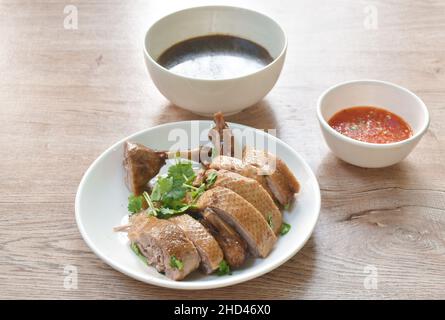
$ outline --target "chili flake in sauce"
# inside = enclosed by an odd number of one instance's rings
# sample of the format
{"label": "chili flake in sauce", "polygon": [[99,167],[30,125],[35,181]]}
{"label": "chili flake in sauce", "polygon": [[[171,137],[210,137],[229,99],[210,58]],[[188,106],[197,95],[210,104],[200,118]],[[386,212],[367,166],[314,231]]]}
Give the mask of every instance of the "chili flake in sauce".
{"label": "chili flake in sauce", "polygon": [[393,113],[384,109],[368,106],[358,106],[341,110],[335,114],[328,122],[331,127],[342,134],[354,139],[365,142],[383,144],[401,141],[409,138],[412,134],[412,130],[408,123],[400,117]]}

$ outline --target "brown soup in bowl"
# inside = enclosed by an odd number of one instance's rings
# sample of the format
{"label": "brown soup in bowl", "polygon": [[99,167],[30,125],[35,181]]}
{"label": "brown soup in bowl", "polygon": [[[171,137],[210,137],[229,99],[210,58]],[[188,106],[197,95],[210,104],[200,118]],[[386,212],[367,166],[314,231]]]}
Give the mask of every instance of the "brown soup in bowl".
{"label": "brown soup in bowl", "polygon": [[201,79],[223,79],[234,78],[252,73],[266,66],[274,60],[267,50],[260,45],[252,41],[231,35],[215,34],[188,39],[175,44],[163,52],[157,60],[158,63],[165,68],[175,73],[183,76]]}

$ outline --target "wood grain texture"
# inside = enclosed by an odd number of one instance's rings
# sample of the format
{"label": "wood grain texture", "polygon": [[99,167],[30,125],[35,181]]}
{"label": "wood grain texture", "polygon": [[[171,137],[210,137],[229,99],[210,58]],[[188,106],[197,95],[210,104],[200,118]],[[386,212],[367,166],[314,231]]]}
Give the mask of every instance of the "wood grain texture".
{"label": "wood grain texture", "polygon": [[[442,0],[419,1],[289,1],[227,1],[268,13],[282,24],[289,36],[288,54],[282,75],[267,99],[228,120],[262,128],[277,128],[279,137],[289,144],[307,160],[318,177],[322,191],[322,211],[315,232],[305,247],[286,264],[264,276],[236,286],[206,291],[184,292],[154,287],[129,278],[107,266],[90,251],[79,234],[74,220],[74,201],[76,189],[84,172],[95,158],[112,143],[136,131],[164,122],[202,118],[171,105],[156,89],[146,73],[142,55],[142,38],[145,30],[156,18],[180,8],[207,3],[212,1],[139,1],[59,0],[47,1],[1,0],[0,8],[0,298],[122,299],[201,298],[275,299],[328,298],[445,298],[445,4]],[[431,127],[412,154],[400,164],[386,169],[360,169],[339,161],[329,152],[322,139],[315,116],[316,98],[328,87],[338,82],[358,78],[375,78],[394,82],[411,89],[425,101],[431,114]],[[64,6],[75,4],[79,12],[79,30],[63,29]],[[78,290],[66,290],[63,285],[65,265],[77,266],[79,274]],[[364,267],[373,264],[378,270],[378,290],[366,290]],[[373,4],[378,10],[378,30],[364,29],[365,8]]]}

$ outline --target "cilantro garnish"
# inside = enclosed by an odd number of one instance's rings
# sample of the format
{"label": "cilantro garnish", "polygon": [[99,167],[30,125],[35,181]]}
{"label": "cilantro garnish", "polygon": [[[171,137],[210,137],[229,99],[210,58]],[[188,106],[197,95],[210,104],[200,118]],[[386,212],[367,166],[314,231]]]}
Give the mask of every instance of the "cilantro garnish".
{"label": "cilantro garnish", "polygon": [[188,161],[186,162],[178,162],[178,163],[174,165],[169,167],[168,172],[168,176],[173,178],[174,187],[175,186],[182,186],[183,183],[192,181],[195,177],[195,173],[192,167],[192,163]]}
{"label": "cilantro garnish", "polygon": [[270,227],[271,228],[273,229],[274,228],[273,219],[272,221],[272,216],[270,213],[267,218],[267,221]]}
{"label": "cilantro garnish", "polygon": [[130,195],[129,199],[128,209],[131,214],[137,213],[143,210],[144,200],[148,205],[147,214],[162,218],[168,218],[173,215],[184,213],[189,209],[195,207],[194,205],[201,194],[203,193],[215,183],[217,176],[216,172],[210,173],[204,183],[197,187],[193,186],[192,184],[196,177],[195,172],[190,161],[181,161],[177,159],[175,164],[169,167],[167,175],[163,176],[159,176],[154,185],[151,194],[145,192],[140,196]]}
{"label": "cilantro garnish", "polygon": [[206,187],[207,189],[213,185],[216,181],[217,177],[217,173],[214,171],[212,172],[207,176],[206,183]]}
{"label": "cilantro garnish", "polygon": [[132,194],[128,197],[128,211],[132,214],[134,214],[142,210],[143,206],[143,197],[141,196],[136,196]]}
{"label": "cilantro garnish", "polygon": [[152,191],[151,196],[152,200],[155,201],[161,201],[163,196],[171,190],[173,186],[173,179],[170,177],[159,177]]}
{"label": "cilantro garnish", "polygon": [[191,189],[191,194],[193,202],[195,202],[199,197],[203,193],[211,187],[215,182],[217,177],[217,173],[215,172],[211,172],[207,177],[205,181],[198,187],[193,186],[185,184],[183,185],[190,189]]}
{"label": "cilantro garnish", "polygon": [[183,263],[182,261],[178,259],[173,255],[172,257],[171,255],[170,262],[170,267],[180,270],[184,269],[183,268]]}
{"label": "cilantro garnish", "polygon": [[178,162],[174,165],[170,166],[166,177],[159,177],[152,191],[151,198],[153,201],[160,202],[161,207],[170,209],[183,211],[184,203],[183,201],[188,189],[186,185],[192,182],[195,178],[195,173],[190,162]]}
{"label": "cilantro garnish", "polygon": [[222,260],[219,265],[219,267],[217,272],[218,276],[229,275],[231,275],[232,274],[230,268],[230,267],[226,261],[224,260]]}
{"label": "cilantro garnish", "polygon": [[184,184],[185,187],[189,189],[190,189],[193,202],[195,200],[206,190],[205,185],[203,182],[199,187],[191,186],[193,185]]}
{"label": "cilantro garnish", "polygon": [[131,243],[131,245],[130,246],[133,252],[146,264],[148,264],[146,257],[142,254],[139,248],[135,243]]}
{"label": "cilantro garnish", "polygon": [[150,215],[157,216],[157,209],[155,207],[151,198],[145,190],[143,193],[143,197],[144,197],[148,205],[148,214]]}
{"label": "cilantro garnish", "polygon": [[291,225],[285,222],[283,222],[281,226],[280,233],[280,235],[284,235],[288,233],[291,228]]}

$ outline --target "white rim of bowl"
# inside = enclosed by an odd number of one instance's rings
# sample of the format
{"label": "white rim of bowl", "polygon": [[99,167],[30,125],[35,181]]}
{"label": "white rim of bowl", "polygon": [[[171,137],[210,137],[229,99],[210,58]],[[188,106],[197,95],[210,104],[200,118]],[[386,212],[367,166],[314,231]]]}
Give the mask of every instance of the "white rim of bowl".
{"label": "white rim of bowl", "polygon": [[[121,144],[148,131],[162,128],[168,126],[178,126],[186,123],[199,122],[212,124],[211,120],[187,120],[182,121],[166,123],[140,130],[120,140],[101,153],[92,163],[88,168],[82,177],[77,190],[75,200],[75,220],[82,237],[94,254],[114,269],[130,277],[145,283],[167,288],[183,290],[205,290],[230,286],[257,278],[272,271],[285,263],[297,254],[305,245],[312,235],[314,231],[320,215],[321,205],[321,196],[319,183],[314,172],[304,158],[285,142],[278,138],[265,132],[260,131],[266,136],[287,148],[291,152],[293,156],[300,160],[310,176],[314,179],[315,183],[316,197],[316,214],[309,232],[300,245],[290,252],[288,252],[287,256],[281,261],[276,262],[266,267],[261,271],[257,273],[252,273],[247,276],[239,275],[238,276],[227,280],[221,283],[213,284],[206,282],[197,283],[192,281],[188,281],[182,282],[169,279],[157,278],[148,279],[144,276],[140,276],[133,271],[125,268],[121,263],[116,262],[100,251],[96,245],[90,238],[84,226],[80,213],[80,199],[85,183],[87,177],[107,154],[116,148]],[[237,126],[255,131],[259,129],[236,123],[228,122],[228,126]]]}
{"label": "white rim of bowl", "polygon": [[[353,80],[340,83],[330,87],[321,94],[317,102],[317,116],[319,121],[322,126],[336,137],[342,140],[356,145],[374,148],[390,148],[406,144],[421,137],[425,133],[429,126],[430,118],[428,110],[424,102],[415,94],[411,91],[399,85],[389,82],[380,80],[366,79],[360,80]],[[327,94],[343,86],[346,86],[352,84],[373,84],[371,83],[380,85],[393,87],[395,89],[400,90],[406,93],[416,100],[421,108],[425,116],[424,122],[421,128],[409,138],[401,141],[383,144],[365,142],[351,138],[342,134],[331,127],[322,115],[321,110],[321,104]],[[384,106],[379,108],[385,108]]]}
{"label": "white rim of bowl", "polygon": [[[263,13],[253,10],[241,7],[225,5],[209,5],[207,6],[198,6],[184,9],[173,12],[158,19],[153,23],[149,27],[144,36],[144,55],[159,69],[177,77],[182,78],[187,80],[202,81],[210,81],[214,82],[219,81],[227,81],[246,78],[259,73],[265,70],[270,68],[280,60],[282,56],[286,53],[288,42],[287,34],[278,22],[269,16]],[[265,66],[255,71],[241,76],[221,79],[207,79],[190,77],[181,75],[173,72],[159,64],[148,52],[147,47],[147,39],[148,35],[151,30],[155,25],[163,20],[168,18],[172,16],[183,12],[196,10],[211,9],[209,8],[220,9],[224,9],[239,10],[262,16],[267,19],[273,22],[282,33],[284,38],[284,44],[282,49],[277,57],[271,62]]]}

